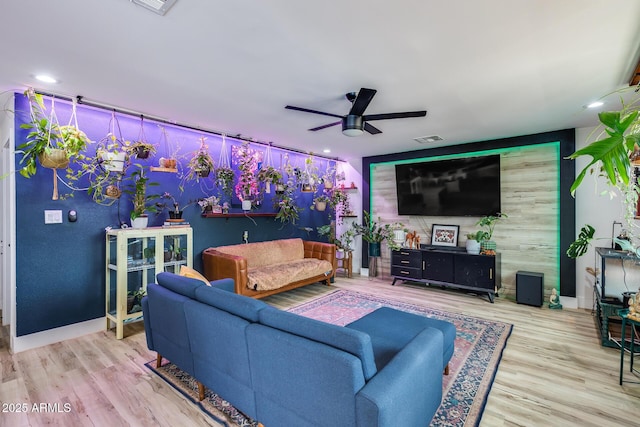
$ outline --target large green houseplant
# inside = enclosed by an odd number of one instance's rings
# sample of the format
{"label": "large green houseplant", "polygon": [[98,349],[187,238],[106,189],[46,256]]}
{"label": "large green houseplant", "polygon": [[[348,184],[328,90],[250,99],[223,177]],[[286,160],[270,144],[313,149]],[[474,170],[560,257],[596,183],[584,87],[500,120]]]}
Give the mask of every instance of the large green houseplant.
{"label": "large green houseplant", "polygon": [[381,243],[386,242],[390,249],[395,250],[400,249],[400,247],[394,240],[394,231],[395,229],[404,227],[404,224],[398,223],[379,225],[380,218],[376,221],[372,219],[370,213],[364,210],[363,215],[363,225],[353,221],[352,225],[355,235],[361,236],[363,240],[369,244],[369,256],[380,256],[380,247]]}
{"label": "large green houseplant", "polygon": [[[633,241],[637,233],[638,226],[634,220],[637,212],[639,188],[635,168],[640,160],[640,105],[637,99],[629,103],[622,102],[622,109],[615,111],[609,111],[598,113],[599,125],[587,138],[593,142],[571,154],[569,159],[576,159],[585,156],[591,157],[589,163],[580,171],[571,187],[571,194],[575,195],[576,190],[582,183],[587,174],[594,174],[603,178],[613,191],[618,191],[622,196],[624,207],[626,227],[629,238]],[[567,250],[567,256],[574,258],[583,255],[586,251],[595,231],[590,225],[585,225],[577,239]]]}

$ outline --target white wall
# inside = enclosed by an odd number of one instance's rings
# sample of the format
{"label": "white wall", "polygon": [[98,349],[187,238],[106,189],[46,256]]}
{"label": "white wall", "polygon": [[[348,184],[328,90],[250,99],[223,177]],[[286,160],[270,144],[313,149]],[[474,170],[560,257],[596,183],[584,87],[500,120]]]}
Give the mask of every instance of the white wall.
{"label": "white wall", "polygon": [[[588,224],[594,227],[596,231],[595,236],[599,240],[594,240],[593,245],[585,255],[576,260],[576,295],[578,307],[583,308],[591,308],[593,304],[593,290],[594,278],[585,271],[586,267],[599,268],[600,260],[595,255],[594,246],[611,247],[612,226],[614,221],[624,222],[624,211],[621,197],[616,197],[612,199],[607,194],[600,194],[609,188],[603,179],[588,174],[576,192],[576,237],[583,225]],[[612,268],[607,271],[606,287],[607,295],[612,295],[620,297],[620,293],[626,290],[625,283],[633,290],[640,285],[640,280],[634,280],[640,277],[640,268],[626,261],[624,271],[620,268]],[[582,148],[593,140],[591,133],[594,128],[577,128],[576,133],[576,149]],[[591,161],[589,156],[585,156],[576,160],[576,175]],[[615,229],[617,235],[621,227],[617,225]]]}

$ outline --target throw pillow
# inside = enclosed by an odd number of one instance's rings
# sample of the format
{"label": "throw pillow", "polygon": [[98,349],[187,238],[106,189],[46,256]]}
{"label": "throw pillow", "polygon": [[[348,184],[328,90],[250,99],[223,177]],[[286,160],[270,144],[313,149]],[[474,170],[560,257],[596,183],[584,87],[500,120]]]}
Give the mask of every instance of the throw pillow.
{"label": "throw pillow", "polygon": [[182,276],[186,277],[200,280],[204,282],[207,286],[211,286],[211,283],[200,273],[192,268],[189,267],[185,265],[182,265],[180,269],[179,275]]}

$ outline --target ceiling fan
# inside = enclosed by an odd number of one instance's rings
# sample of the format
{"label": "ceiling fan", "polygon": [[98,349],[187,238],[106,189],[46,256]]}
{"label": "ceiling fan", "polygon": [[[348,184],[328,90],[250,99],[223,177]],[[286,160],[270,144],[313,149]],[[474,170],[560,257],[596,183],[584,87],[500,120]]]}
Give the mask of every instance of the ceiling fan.
{"label": "ceiling fan", "polygon": [[305,108],[288,105],[284,107],[288,109],[340,118],[341,120],[310,129],[308,131],[316,131],[337,125],[342,123],[342,131],[345,136],[359,136],[365,131],[371,134],[378,134],[383,132],[369,123],[368,121],[415,117],[423,117],[427,115],[427,110],[419,111],[381,114],[363,115],[366,109],[376,93],[376,89],[361,88],[359,92],[350,92],[345,95],[348,100],[352,103],[352,107],[347,115],[338,115]]}

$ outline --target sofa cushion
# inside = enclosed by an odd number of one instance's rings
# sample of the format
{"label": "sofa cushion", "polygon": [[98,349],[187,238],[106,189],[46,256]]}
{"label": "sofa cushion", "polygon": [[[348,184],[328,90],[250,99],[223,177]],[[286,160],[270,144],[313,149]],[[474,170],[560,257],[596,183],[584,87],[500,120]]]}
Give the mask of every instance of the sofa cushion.
{"label": "sofa cushion", "polygon": [[162,272],[157,275],[156,279],[158,284],[163,287],[177,293],[193,299],[195,298],[195,292],[197,288],[204,286],[203,282],[197,279],[190,278],[167,272]]}
{"label": "sofa cushion", "polygon": [[195,299],[203,303],[230,313],[252,322],[258,322],[258,313],[266,307],[270,307],[265,303],[256,299],[236,294],[213,286],[209,287],[205,286],[200,286],[195,293]]}
{"label": "sofa cushion", "polygon": [[179,275],[185,277],[201,280],[205,285],[210,286],[211,286],[211,283],[200,273],[194,269],[183,264],[180,268]]}
{"label": "sofa cushion", "polygon": [[249,268],[247,275],[247,287],[251,289],[259,291],[277,289],[287,284],[326,274],[331,275],[333,267],[330,262],[314,258],[304,258],[255,268]]}
{"label": "sofa cushion", "polygon": [[298,238],[286,239],[237,245],[222,246],[215,248],[218,251],[226,254],[244,257],[247,261],[248,268],[262,267],[276,263],[282,263],[304,258],[304,245],[302,239]]}
{"label": "sofa cushion", "polygon": [[340,349],[357,357],[361,362],[365,381],[377,374],[371,339],[368,335],[359,331],[338,326],[279,310],[270,306],[259,313],[259,322],[262,324]]}

